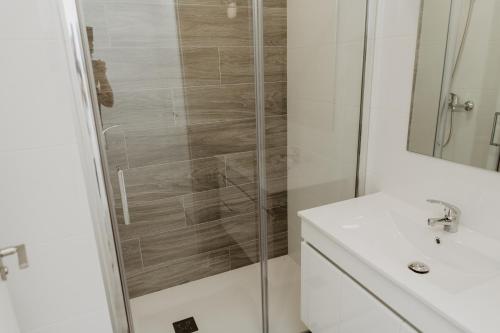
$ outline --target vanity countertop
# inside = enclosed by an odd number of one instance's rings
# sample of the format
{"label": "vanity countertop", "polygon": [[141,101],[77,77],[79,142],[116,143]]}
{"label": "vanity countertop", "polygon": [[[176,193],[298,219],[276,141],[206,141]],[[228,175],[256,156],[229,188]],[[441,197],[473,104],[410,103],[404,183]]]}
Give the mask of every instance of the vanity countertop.
{"label": "vanity countertop", "polygon": [[[427,227],[427,218],[436,214],[414,207],[398,199],[383,193],[378,193],[298,212],[304,224],[319,232],[355,258],[363,265],[368,266],[393,285],[449,322],[459,331],[475,333],[500,333],[500,242],[478,233],[460,224],[458,233],[449,233],[438,227]],[[430,268],[430,273],[422,275],[408,270],[408,264],[414,261],[425,262]],[[363,285],[370,286],[371,274],[353,276]],[[383,300],[388,301],[381,291],[369,289]],[[372,283],[375,289],[378,284]],[[388,304],[392,305],[389,298]]]}

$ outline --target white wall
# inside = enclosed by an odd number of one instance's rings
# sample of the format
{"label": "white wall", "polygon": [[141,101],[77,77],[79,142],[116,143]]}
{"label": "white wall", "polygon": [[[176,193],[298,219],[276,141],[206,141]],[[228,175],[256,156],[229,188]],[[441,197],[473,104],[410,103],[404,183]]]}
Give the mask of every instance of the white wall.
{"label": "white wall", "polygon": [[0,56],[0,71],[2,78],[0,85],[0,198],[0,247],[22,243],[26,243],[30,265],[29,269],[18,271],[14,257],[5,261],[11,269],[8,285],[20,328],[22,333],[111,332],[111,327],[82,170],[75,132],[75,104],[68,67],[57,0],[17,0],[0,2],[0,41],[2,45]]}
{"label": "white wall", "polygon": [[[406,143],[408,126],[419,7],[419,0],[381,0],[378,11],[374,67],[373,89],[369,138],[367,174],[367,192],[385,191],[417,205],[428,208],[425,199],[436,198],[451,202],[461,208],[463,213],[462,222],[470,227],[500,240],[500,174],[415,154],[406,151]],[[438,214],[442,211],[435,207]]]}

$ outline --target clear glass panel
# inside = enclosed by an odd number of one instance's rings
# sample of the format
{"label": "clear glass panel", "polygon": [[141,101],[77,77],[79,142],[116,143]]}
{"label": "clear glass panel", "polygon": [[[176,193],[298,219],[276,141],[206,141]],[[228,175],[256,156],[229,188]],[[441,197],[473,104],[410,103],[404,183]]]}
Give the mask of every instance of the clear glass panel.
{"label": "clear glass panel", "polygon": [[[301,210],[355,196],[358,136],[364,48],[365,0],[343,0],[310,2],[299,0],[264,0],[264,75],[265,161],[265,205],[257,203],[258,183],[254,48],[251,0],[81,0],[90,47],[107,159],[107,171],[111,184],[126,278],[136,333],[172,332],[174,322],[191,317],[195,319],[200,331],[254,333],[262,331],[261,291],[259,257],[269,258],[269,320],[271,332],[299,333],[306,330],[300,319],[300,224],[296,213]],[[268,253],[259,253],[259,206],[264,212]]]}
{"label": "clear glass panel", "polygon": [[267,164],[268,189],[270,196],[279,200],[268,202],[269,272],[269,320],[271,333],[291,332],[296,333],[307,331],[300,319],[300,252],[301,232],[298,211],[354,197],[355,193],[358,156],[358,142],[363,70],[366,5],[366,0],[307,1],[297,0],[279,1],[263,0],[266,5],[264,21],[265,77],[266,96],[275,96],[273,89],[277,86],[286,89],[287,107],[276,112],[272,109],[266,110]]}
{"label": "clear glass panel", "polygon": [[[107,170],[112,186],[126,278],[136,333],[172,332],[174,322],[193,316],[201,332],[223,332],[241,326],[250,333],[261,331],[261,299],[256,189],[256,129],[251,12],[250,2],[213,0],[129,0],[125,1],[81,0],[89,41],[107,155]],[[283,115],[284,102],[283,91],[276,87],[271,100],[274,112]]]}

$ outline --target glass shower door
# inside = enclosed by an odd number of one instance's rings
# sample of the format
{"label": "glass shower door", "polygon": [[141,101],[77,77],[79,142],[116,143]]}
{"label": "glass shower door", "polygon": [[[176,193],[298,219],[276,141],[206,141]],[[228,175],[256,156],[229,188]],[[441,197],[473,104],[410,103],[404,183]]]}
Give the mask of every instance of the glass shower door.
{"label": "glass shower door", "polygon": [[[301,235],[300,220],[297,215],[298,211],[355,197],[357,181],[359,132],[362,100],[367,0],[306,1],[298,0],[278,1],[264,0],[264,84],[266,96],[274,96],[273,88],[277,86],[286,91],[286,107],[278,113],[266,108],[265,117],[265,170],[268,201],[261,209],[266,210],[268,218],[268,297],[269,333],[291,332],[298,333],[308,331],[300,319],[300,251]],[[279,22],[283,22],[284,30],[278,30]]]}
{"label": "glass shower door", "polygon": [[354,197],[356,189],[365,25],[365,0],[307,1],[293,0],[80,0],[92,63],[100,129],[104,135],[105,165],[122,263],[123,276],[136,333],[182,332],[181,327],[208,332],[285,332],[300,333],[306,330],[300,319],[300,222],[296,216],[299,210]]}
{"label": "glass shower door", "polygon": [[[256,134],[255,93],[253,59],[252,4],[246,1],[178,0],[131,0],[125,1],[81,0],[93,69],[106,156],[106,166],[114,207],[115,227],[118,231],[126,285],[135,329],[139,333],[174,332],[175,327],[197,327],[204,332],[224,332],[238,327],[240,332],[256,333],[262,330],[257,206]],[[285,90],[276,84],[268,98],[271,113],[283,114]],[[276,133],[277,146],[285,146],[278,141],[287,136],[282,131]]]}

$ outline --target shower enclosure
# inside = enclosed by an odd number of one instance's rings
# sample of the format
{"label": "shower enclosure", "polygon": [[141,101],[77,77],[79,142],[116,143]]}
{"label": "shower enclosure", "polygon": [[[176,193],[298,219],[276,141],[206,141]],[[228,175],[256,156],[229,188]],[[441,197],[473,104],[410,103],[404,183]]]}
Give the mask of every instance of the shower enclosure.
{"label": "shower enclosure", "polygon": [[300,320],[300,224],[296,214],[299,210],[354,197],[356,188],[365,42],[366,0],[252,0],[80,0],[80,26],[87,44],[88,72],[95,95],[95,117],[100,136],[110,204],[130,324],[139,333],[174,332],[193,332],[196,325],[202,332],[302,332],[306,330]]}

